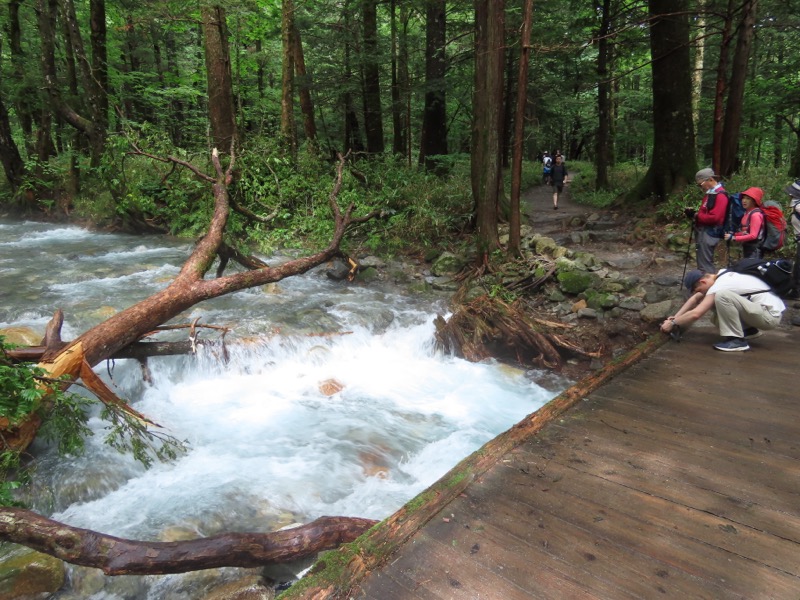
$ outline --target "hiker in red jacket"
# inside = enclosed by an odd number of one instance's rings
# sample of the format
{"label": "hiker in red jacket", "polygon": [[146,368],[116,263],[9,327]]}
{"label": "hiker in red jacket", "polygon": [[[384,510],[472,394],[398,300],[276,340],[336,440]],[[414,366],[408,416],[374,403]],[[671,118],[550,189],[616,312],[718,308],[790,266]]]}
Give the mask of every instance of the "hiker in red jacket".
{"label": "hiker in red jacket", "polygon": [[729,200],[727,193],[720,182],[718,177],[711,168],[706,168],[696,172],[696,182],[704,193],[703,199],[699,210],[689,208],[685,209],[685,215],[694,220],[694,230],[696,237],[696,256],[698,269],[707,273],[714,273],[718,270],[714,267],[714,253],[716,246],[722,238],[724,221],[726,217]]}
{"label": "hiker in red jacket", "polygon": [[764,191],[756,187],[751,187],[741,193],[742,206],[745,208],[746,212],[742,219],[739,230],[733,234],[729,232],[724,234],[725,239],[742,245],[743,258],[763,258],[761,245],[764,239],[765,231],[765,214],[761,209]]}

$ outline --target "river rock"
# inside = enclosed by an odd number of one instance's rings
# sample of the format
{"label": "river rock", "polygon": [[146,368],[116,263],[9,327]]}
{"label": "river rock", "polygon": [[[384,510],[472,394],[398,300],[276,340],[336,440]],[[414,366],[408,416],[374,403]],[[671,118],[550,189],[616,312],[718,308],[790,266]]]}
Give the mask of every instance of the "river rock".
{"label": "river rock", "polygon": [[669,300],[650,304],[640,311],[641,319],[647,322],[659,322],[664,320],[664,319],[672,314],[672,310],[673,302]]}
{"label": "river rock", "polygon": [[65,583],[65,565],[61,560],[42,553],[37,552],[21,546],[13,546],[11,552],[4,556],[0,566],[0,600],[18,600],[36,597],[40,594],[52,594],[59,590]]}
{"label": "river rock", "polygon": [[255,576],[251,576],[243,579],[222,584],[214,588],[201,598],[204,600],[272,600],[275,596],[275,592],[271,589],[265,586],[261,577]]}
{"label": "river rock", "polygon": [[448,276],[452,276],[458,273],[466,266],[467,262],[465,258],[450,252],[444,252],[432,263],[431,270],[432,274],[438,277]]}
{"label": "river rock", "polygon": [[10,327],[0,329],[0,336],[5,337],[5,342],[22,346],[34,346],[39,344],[43,337],[43,334],[35,332],[31,327]]}

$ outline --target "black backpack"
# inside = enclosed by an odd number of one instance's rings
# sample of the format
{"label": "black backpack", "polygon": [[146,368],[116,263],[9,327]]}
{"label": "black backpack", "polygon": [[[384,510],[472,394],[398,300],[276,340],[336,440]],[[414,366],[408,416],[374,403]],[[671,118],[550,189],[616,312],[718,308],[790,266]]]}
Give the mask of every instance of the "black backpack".
{"label": "black backpack", "polygon": [[728,267],[724,272],[732,272],[754,276],[760,279],[767,284],[774,293],[782,297],[788,294],[793,289],[792,272],[793,264],[790,260],[784,259],[766,260],[754,258],[747,258],[739,261]]}

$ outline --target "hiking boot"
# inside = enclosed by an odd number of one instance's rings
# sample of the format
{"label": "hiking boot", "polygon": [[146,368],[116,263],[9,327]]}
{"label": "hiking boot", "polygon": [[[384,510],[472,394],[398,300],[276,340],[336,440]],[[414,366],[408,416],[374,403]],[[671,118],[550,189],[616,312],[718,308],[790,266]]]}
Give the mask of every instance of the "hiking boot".
{"label": "hiking boot", "polygon": [[726,352],[738,352],[751,350],[744,338],[728,337],[723,341],[713,345],[713,347],[718,350]]}
{"label": "hiking boot", "polygon": [[743,330],[744,337],[746,340],[753,339],[760,337],[765,333],[754,327],[750,327]]}

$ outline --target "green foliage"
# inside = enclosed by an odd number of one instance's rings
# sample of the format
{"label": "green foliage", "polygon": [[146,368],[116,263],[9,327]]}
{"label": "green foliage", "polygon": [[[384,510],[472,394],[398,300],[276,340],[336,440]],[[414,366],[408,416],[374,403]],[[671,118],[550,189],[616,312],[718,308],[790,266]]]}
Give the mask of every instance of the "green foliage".
{"label": "green foliage", "polygon": [[[36,411],[42,419],[42,426],[39,432],[43,439],[55,444],[60,454],[81,454],[85,448],[85,439],[93,434],[87,426],[89,411],[93,402],[88,398],[61,390],[58,381],[49,378],[44,370],[30,363],[15,363],[8,357],[7,350],[14,347],[0,336],[0,418],[7,419],[11,426],[17,425]],[[148,429],[145,424],[119,407],[111,405],[104,408],[101,416],[109,422],[106,443],[122,452],[130,452],[136,460],[147,466],[151,465],[154,457],[164,461],[173,459],[186,448],[183,443],[170,436]],[[30,481],[30,473],[21,467],[20,453],[7,450],[0,452],[0,506],[15,505],[14,490]]]}

